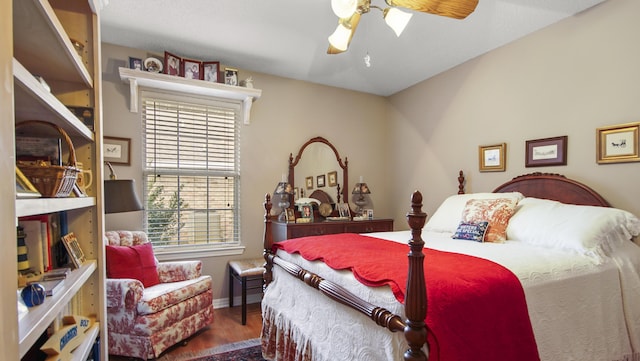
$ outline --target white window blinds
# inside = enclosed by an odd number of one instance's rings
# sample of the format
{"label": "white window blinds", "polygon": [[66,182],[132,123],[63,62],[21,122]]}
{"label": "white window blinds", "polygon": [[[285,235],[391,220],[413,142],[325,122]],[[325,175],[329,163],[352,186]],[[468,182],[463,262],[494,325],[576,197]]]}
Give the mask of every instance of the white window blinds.
{"label": "white window blinds", "polygon": [[145,217],[147,232],[155,247],[187,247],[237,245],[239,241],[239,168],[239,128],[237,119],[240,111],[239,104],[188,97],[179,97],[148,92],[143,92],[141,100],[144,139]]}

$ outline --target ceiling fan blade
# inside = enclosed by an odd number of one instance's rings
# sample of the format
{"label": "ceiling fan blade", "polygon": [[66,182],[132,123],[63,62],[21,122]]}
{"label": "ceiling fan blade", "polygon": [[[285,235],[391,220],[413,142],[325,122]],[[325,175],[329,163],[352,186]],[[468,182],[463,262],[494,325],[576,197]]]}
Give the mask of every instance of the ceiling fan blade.
{"label": "ceiling fan blade", "polygon": [[[351,31],[348,42],[347,49],[343,50],[338,49],[334,47],[330,44],[327,50],[327,54],[338,54],[343,52],[347,50],[350,43],[352,39],[361,17],[361,14],[356,12],[352,16],[349,20],[348,20],[351,25]],[[342,21],[342,19],[338,22]]]}
{"label": "ceiling fan blade", "polygon": [[386,0],[387,4],[393,6],[402,7],[422,12],[458,19],[464,19],[474,11],[478,3],[478,0]]}

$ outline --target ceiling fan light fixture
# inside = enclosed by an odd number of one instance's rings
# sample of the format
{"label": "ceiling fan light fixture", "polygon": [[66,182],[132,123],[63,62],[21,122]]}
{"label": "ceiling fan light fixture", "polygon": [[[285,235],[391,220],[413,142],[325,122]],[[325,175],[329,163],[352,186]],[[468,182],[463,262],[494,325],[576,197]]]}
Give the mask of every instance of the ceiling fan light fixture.
{"label": "ceiling fan light fixture", "polygon": [[340,18],[348,18],[352,16],[356,10],[358,4],[358,0],[331,0],[331,5],[332,9],[336,16]]}
{"label": "ceiling fan light fixture", "polygon": [[400,36],[408,24],[413,14],[406,12],[400,10],[394,7],[395,8],[387,8],[383,10],[383,16],[388,26],[392,28],[398,37]]}
{"label": "ceiling fan light fixture", "polygon": [[329,44],[335,48],[342,51],[346,51],[348,47],[351,35],[352,29],[347,28],[344,24],[340,23],[337,27],[333,34],[328,37]]}

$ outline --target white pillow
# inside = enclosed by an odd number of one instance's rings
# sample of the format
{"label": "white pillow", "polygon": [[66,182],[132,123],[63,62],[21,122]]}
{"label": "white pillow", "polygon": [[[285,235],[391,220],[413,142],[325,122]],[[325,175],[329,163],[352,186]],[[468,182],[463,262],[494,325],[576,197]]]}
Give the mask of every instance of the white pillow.
{"label": "white pillow", "polygon": [[614,208],[590,206],[571,205],[549,200],[534,198],[525,198],[519,202],[517,211],[510,219],[507,229],[507,238],[541,246],[575,251],[579,253],[600,257],[610,254],[610,250],[618,244],[630,241],[632,237],[640,234],[640,220],[632,214],[626,211]]}
{"label": "white pillow", "polygon": [[520,192],[508,192],[506,193],[476,193],[453,195],[444,200],[435,212],[428,220],[423,230],[426,232],[454,233],[462,219],[462,213],[468,200],[475,199],[495,199],[504,198],[515,199],[519,201],[525,197]]}

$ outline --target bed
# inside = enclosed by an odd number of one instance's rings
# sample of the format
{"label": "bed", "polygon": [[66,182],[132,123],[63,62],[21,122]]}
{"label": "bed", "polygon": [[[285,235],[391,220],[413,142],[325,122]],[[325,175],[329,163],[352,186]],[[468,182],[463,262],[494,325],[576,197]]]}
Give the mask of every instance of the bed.
{"label": "bed", "polygon": [[[262,339],[263,356],[270,360],[517,360],[640,360],[640,342],[640,247],[632,242],[640,232],[640,220],[630,213],[610,207],[609,203],[590,187],[560,175],[537,173],[517,177],[499,186],[491,193],[463,194],[464,177],[460,171],[459,194],[447,198],[430,218],[421,209],[423,200],[419,192],[413,192],[407,217],[410,230],[360,235],[337,235],[301,238],[273,244],[271,236],[270,198],[266,196],[264,241],[266,265]],[[497,204],[509,204],[511,214],[507,218],[500,212],[488,213]],[[485,237],[502,233],[494,242],[473,242],[481,229]],[[434,274],[468,271],[449,280],[435,279]],[[463,287],[476,287],[471,294],[454,292],[461,278]],[[491,282],[476,267],[490,266]],[[360,260],[347,265],[346,254],[355,254]],[[491,226],[474,221],[478,218],[490,220]],[[386,259],[378,259],[376,253],[385,255]],[[305,244],[313,250],[301,249]],[[444,267],[438,264],[444,258]]]}

